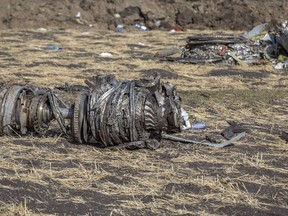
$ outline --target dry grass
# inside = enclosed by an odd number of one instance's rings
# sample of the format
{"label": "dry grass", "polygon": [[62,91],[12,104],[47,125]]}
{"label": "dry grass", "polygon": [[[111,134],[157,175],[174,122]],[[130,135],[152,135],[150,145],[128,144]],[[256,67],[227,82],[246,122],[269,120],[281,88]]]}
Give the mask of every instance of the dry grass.
{"label": "dry grass", "polygon": [[[162,141],[162,148],[155,151],[146,150],[130,151],[126,150],[114,151],[99,149],[92,146],[71,144],[54,132],[44,138],[28,136],[24,137],[0,137],[0,215],[55,215],[72,214],[95,215],[274,215],[288,215],[288,145],[277,136],[254,132],[233,146],[223,149],[219,149]],[[67,82],[71,84],[83,84],[83,79],[102,73],[114,73],[118,79],[132,79],[149,75],[152,69],[161,69],[164,80],[176,84],[183,101],[183,105],[189,113],[206,122],[208,130],[187,132],[187,136],[195,137],[200,140],[206,135],[219,137],[219,132],[227,126],[226,120],[231,120],[287,128],[288,100],[287,71],[274,71],[270,65],[255,66],[251,68],[231,67],[223,65],[193,65],[163,62],[153,59],[153,55],[159,50],[168,47],[185,45],[185,38],[196,31],[171,34],[164,32],[135,32],[120,34],[109,32],[98,32],[89,30],[89,33],[73,31],[50,31],[46,32],[34,31],[8,30],[0,32],[0,70],[2,82],[12,84],[27,84],[37,86],[55,87]],[[63,51],[44,51],[46,44],[53,44],[63,46]],[[108,59],[99,57],[100,52],[112,52],[114,57]]]}

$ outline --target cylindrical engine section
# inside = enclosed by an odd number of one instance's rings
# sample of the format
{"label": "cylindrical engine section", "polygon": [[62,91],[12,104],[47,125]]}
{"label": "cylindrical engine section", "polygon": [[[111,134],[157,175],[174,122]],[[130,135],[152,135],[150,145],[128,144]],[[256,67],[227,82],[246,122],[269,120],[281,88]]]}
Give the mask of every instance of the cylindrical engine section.
{"label": "cylindrical engine section", "polygon": [[22,134],[25,134],[27,130],[26,126],[28,121],[28,112],[31,97],[28,97],[33,95],[33,91],[22,86],[12,86],[5,90],[1,91],[1,97],[5,91],[4,97],[0,98],[1,100],[0,123],[0,134],[10,135],[13,134],[13,131],[18,131]]}
{"label": "cylindrical engine section", "polygon": [[183,119],[181,115],[181,108],[179,102],[179,100],[175,98],[175,95],[171,93],[167,94],[167,92],[162,92],[161,94],[157,91],[148,96],[145,102],[144,112],[145,122],[145,129],[149,132],[166,131],[170,133],[180,132]]}
{"label": "cylindrical engine section", "polygon": [[90,117],[89,121],[94,138],[99,142],[107,146],[117,145],[125,143],[144,140],[149,138],[149,133],[145,130],[144,123],[144,106],[146,98],[149,92],[146,88],[138,87],[135,86],[135,82],[131,81],[125,81],[116,86],[113,87],[100,96],[97,102],[93,104],[94,99],[90,98],[89,102],[91,107],[90,111]]}
{"label": "cylindrical engine section", "polygon": [[[182,121],[179,100],[176,95],[175,86],[168,84],[161,84],[158,76],[151,80],[146,79],[118,82],[115,77],[111,76],[99,76],[94,78],[93,82],[89,82],[92,91],[86,92],[79,92],[71,108],[66,105],[50,90],[40,89],[34,90],[21,86],[0,86],[0,135],[10,135],[14,133],[21,134],[25,134],[29,131],[44,135],[47,131],[52,120],[56,119],[64,134],[73,138],[76,143],[88,143],[91,133],[96,141],[107,146],[113,146],[121,144],[139,142],[146,145],[149,140],[159,137],[159,132],[163,131],[172,132],[176,132],[180,130],[180,126]],[[65,119],[70,119],[70,127],[66,126]]]}
{"label": "cylindrical engine section", "polygon": [[[157,87],[150,91],[144,86],[137,86],[134,81],[125,81],[116,85],[99,95],[94,92],[93,91],[89,99],[89,105],[90,109],[89,114],[89,121],[92,133],[97,142],[101,143],[107,146],[117,145],[131,142],[148,140],[150,136],[163,130],[172,132],[179,131],[182,119],[180,109],[179,100],[176,99],[173,85],[169,86],[167,84],[162,86],[164,92],[161,92]],[[92,96],[99,98],[97,101]]]}
{"label": "cylindrical engine section", "polygon": [[37,133],[41,135],[44,135],[47,131],[49,127],[50,122],[54,117],[51,109],[50,106],[47,93],[36,95],[32,98],[30,105],[29,114],[29,125],[28,123],[29,129],[33,130]]}

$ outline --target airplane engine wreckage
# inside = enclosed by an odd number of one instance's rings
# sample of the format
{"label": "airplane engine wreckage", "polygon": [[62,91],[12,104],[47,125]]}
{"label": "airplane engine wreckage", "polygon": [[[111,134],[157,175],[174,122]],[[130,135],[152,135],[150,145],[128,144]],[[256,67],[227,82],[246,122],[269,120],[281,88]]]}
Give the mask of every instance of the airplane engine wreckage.
{"label": "airplane engine wreckage", "polygon": [[206,142],[198,142],[173,136],[167,133],[175,133],[179,132],[189,125],[185,124],[183,113],[187,114],[180,105],[180,99],[177,95],[175,86],[169,83],[161,83],[159,75],[151,79],[145,79],[126,81],[117,81],[113,75],[100,75],[84,81],[89,87],[82,86],[76,92],[72,105],[67,105],[61,101],[51,89],[32,88],[24,86],[16,86],[2,85],[0,89],[0,135],[14,135],[12,134],[24,135],[30,133],[35,133],[42,136],[46,134],[52,121],[56,120],[62,132],[68,139],[78,143],[98,143],[105,147],[114,148],[146,148],[155,149],[159,147],[161,138],[187,143],[200,144],[216,147],[224,147],[241,138],[245,135],[247,128],[241,133],[237,132],[235,133],[230,128],[228,140],[221,144]]}
{"label": "airplane engine wreckage", "polygon": [[[171,133],[180,132],[182,124],[181,108],[175,88],[172,84],[160,82],[160,75],[152,79],[154,80],[147,80],[117,81],[113,75],[99,76],[85,82],[90,88],[77,92],[74,103],[69,107],[61,101],[51,89],[33,89],[28,87],[7,85],[1,86],[0,93],[0,135],[6,135],[19,134],[24,135],[30,132],[34,132],[40,135],[44,135],[47,131],[52,120],[56,120],[64,135],[78,143],[87,143],[94,138],[94,142],[100,143],[106,146],[126,145],[128,146],[158,148],[159,132],[164,131]],[[66,124],[67,119],[70,123]]]}

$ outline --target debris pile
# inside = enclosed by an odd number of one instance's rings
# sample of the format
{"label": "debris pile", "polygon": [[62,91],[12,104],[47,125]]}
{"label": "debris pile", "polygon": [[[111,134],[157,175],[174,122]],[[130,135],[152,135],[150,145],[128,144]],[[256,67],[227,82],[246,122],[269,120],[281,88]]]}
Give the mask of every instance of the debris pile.
{"label": "debris pile", "polygon": [[196,35],[188,37],[186,46],[182,50],[180,58],[167,57],[161,58],[161,60],[195,64],[200,63],[222,63],[246,65],[265,63],[265,61],[271,61],[275,69],[283,69],[288,67],[288,21],[283,21],[280,26],[279,24],[269,28],[267,24],[262,24],[252,29],[251,31],[239,36],[227,35]]}
{"label": "debris pile", "polygon": [[256,126],[231,124],[229,128],[225,129],[221,135],[228,140],[221,143],[217,142],[213,139],[206,139],[206,141],[196,141],[171,135],[170,134],[192,129],[195,130],[201,130],[206,128],[206,124],[202,122],[195,122],[191,125],[189,120],[189,116],[185,110],[180,106],[180,99],[177,95],[175,86],[169,83],[161,83],[159,74],[154,77],[137,80],[120,81],[116,80],[114,75],[99,75],[90,79],[85,80],[86,86],[80,86],[76,85],[71,87],[66,85],[62,90],[73,91],[74,99],[70,105],[66,105],[51,89],[39,88],[34,88],[16,85],[13,86],[5,85],[0,86],[0,135],[14,135],[37,134],[42,136],[47,133],[52,121],[56,120],[62,132],[68,139],[77,143],[92,143],[111,148],[144,148],[155,149],[160,147],[161,138],[186,143],[203,145],[220,148],[225,147],[242,138],[251,129],[256,129],[276,134],[287,141],[288,137],[287,133],[280,130],[272,130],[268,128]]}

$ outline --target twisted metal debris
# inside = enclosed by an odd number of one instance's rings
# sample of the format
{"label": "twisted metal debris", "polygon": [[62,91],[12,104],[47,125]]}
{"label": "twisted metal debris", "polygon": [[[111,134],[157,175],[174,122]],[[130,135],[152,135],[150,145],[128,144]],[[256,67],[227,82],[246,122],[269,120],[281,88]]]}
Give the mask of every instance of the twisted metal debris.
{"label": "twisted metal debris", "polygon": [[214,147],[221,148],[228,146],[245,136],[245,132],[255,129],[272,133],[278,135],[282,138],[287,141],[288,137],[287,133],[277,129],[273,130],[263,127],[232,123],[221,134],[228,140],[221,143],[213,143],[208,140],[201,142],[174,136],[169,134],[176,133],[191,128],[188,115],[184,109],[180,106],[180,99],[177,95],[175,86],[169,83],[161,83],[159,75],[150,79],[145,79],[125,81],[117,81],[114,75],[101,75],[85,81],[88,87],[76,85],[73,89],[66,85],[63,89],[70,90],[74,90],[75,96],[74,101],[71,105],[67,105],[59,99],[55,93],[50,89],[33,88],[24,86],[16,86],[2,85],[0,88],[0,135],[14,135],[12,134],[24,135],[30,133],[35,133],[42,136],[46,134],[52,121],[56,120],[62,132],[68,139],[78,143],[97,143],[110,148],[144,148],[155,149],[159,147],[161,138],[184,143],[197,144]]}
{"label": "twisted metal debris", "polygon": [[203,63],[222,63],[246,65],[263,63],[263,60],[267,60],[271,61],[276,69],[288,68],[288,21],[284,21],[280,24],[269,28],[267,24],[262,24],[254,28],[250,31],[242,35],[237,36],[231,35],[196,35],[188,37],[186,45],[183,48],[180,57],[166,57],[160,59],[163,61],[171,61],[194,64]]}
{"label": "twisted metal debris", "polygon": [[89,86],[89,90],[77,92],[74,103],[68,106],[60,100],[52,90],[48,89],[34,89],[29,87],[2,85],[0,91],[0,135],[7,135],[18,134],[22,135],[32,132],[42,135],[46,133],[52,121],[56,120],[63,133],[68,137],[78,143],[84,143],[95,142],[103,144],[105,146],[113,146],[140,147],[157,148],[159,145],[159,135],[162,130],[171,133],[180,132],[183,121],[181,114],[181,108],[179,98],[176,94],[175,86],[169,83],[160,83],[160,76],[156,76],[151,80],[145,79],[126,81],[117,81],[113,75],[93,77],[91,80],[86,80],[86,84]]}

